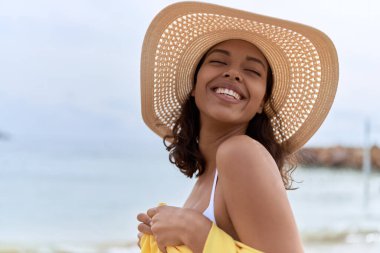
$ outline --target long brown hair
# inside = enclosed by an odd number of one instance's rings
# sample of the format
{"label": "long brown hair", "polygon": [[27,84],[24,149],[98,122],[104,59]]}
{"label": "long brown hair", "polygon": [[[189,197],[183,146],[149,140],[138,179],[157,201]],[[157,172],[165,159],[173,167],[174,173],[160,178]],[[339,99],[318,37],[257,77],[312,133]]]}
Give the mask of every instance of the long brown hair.
{"label": "long brown hair", "polygon": [[[189,95],[186,101],[182,106],[180,114],[173,127],[171,135],[166,135],[163,140],[169,155],[170,162],[176,165],[182,173],[191,178],[192,178],[195,172],[197,178],[204,173],[206,162],[198,146],[198,140],[200,132],[200,115],[199,110],[196,105],[194,97]],[[293,158],[285,145],[281,145],[276,141],[269,117],[263,112],[255,115],[248,124],[245,134],[261,143],[273,157],[277,165],[286,189],[290,190],[293,180],[291,175],[295,168],[294,156]],[[268,70],[266,92],[264,99],[267,103],[271,103],[269,99],[271,96],[273,84],[273,80],[271,68],[269,66]],[[197,66],[194,76],[194,84],[196,84],[199,70],[205,59],[206,53],[202,58]],[[167,144],[169,138],[171,143]],[[273,110],[275,109],[269,104]]]}

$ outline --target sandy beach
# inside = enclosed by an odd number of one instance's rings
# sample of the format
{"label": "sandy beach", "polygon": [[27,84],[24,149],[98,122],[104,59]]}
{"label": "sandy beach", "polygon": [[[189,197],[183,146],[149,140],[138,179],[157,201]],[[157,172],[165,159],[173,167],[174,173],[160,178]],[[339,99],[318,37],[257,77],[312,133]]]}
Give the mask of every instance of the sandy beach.
{"label": "sandy beach", "polygon": [[138,247],[136,246],[136,242],[129,242],[127,243],[117,243],[95,244],[63,244],[41,245],[28,245],[18,246],[10,244],[8,245],[0,245],[0,253],[136,253],[140,252]]}
{"label": "sandy beach", "polygon": [[[135,241],[130,243],[115,243],[94,245],[78,244],[73,245],[67,244],[46,245],[14,246],[10,245],[6,246],[0,246],[0,253],[140,253],[139,248],[135,245]],[[359,253],[363,252],[370,253],[376,253],[380,252],[380,234],[374,235],[367,235],[367,237],[371,242],[360,241],[362,242],[354,241],[341,243],[324,241],[317,242],[309,242],[304,244],[305,253],[343,253],[341,252],[350,253]],[[372,236],[373,241],[370,240]]]}

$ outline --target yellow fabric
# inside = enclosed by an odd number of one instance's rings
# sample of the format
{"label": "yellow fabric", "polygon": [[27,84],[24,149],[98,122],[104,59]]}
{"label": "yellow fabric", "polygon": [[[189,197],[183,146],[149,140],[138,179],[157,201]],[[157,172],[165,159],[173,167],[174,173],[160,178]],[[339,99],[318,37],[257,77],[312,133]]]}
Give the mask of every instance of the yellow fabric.
{"label": "yellow fabric", "polygon": [[[226,233],[221,229],[217,227],[215,223],[213,223],[207,238],[203,251],[203,253],[222,253],[226,252],[231,253],[263,253],[263,252],[252,248],[240,242],[234,240],[231,236]],[[158,248],[155,240],[153,236],[145,234],[141,239],[140,246],[141,244],[141,253],[162,253]],[[171,246],[166,248],[167,253],[193,253],[188,247],[183,245],[184,246]]]}

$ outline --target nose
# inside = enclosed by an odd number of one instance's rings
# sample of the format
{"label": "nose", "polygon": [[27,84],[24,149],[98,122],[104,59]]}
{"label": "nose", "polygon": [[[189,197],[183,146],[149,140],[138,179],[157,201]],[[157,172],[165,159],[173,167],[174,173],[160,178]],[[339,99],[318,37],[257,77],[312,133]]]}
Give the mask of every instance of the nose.
{"label": "nose", "polygon": [[223,72],[223,77],[228,78],[235,81],[240,82],[242,81],[242,77],[240,73],[238,71],[231,69],[230,70],[224,73]]}

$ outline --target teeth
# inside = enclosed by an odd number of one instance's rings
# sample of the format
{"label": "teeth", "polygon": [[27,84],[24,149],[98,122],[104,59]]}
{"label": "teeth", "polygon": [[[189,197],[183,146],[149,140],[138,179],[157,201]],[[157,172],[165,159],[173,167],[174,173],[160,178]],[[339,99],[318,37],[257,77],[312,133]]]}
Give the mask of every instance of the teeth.
{"label": "teeth", "polygon": [[228,95],[236,99],[236,100],[240,100],[241,98],[241,96],[239,94],[232,90],[224,88],[217,88],[215,92],[219,94],[223,94]]}

